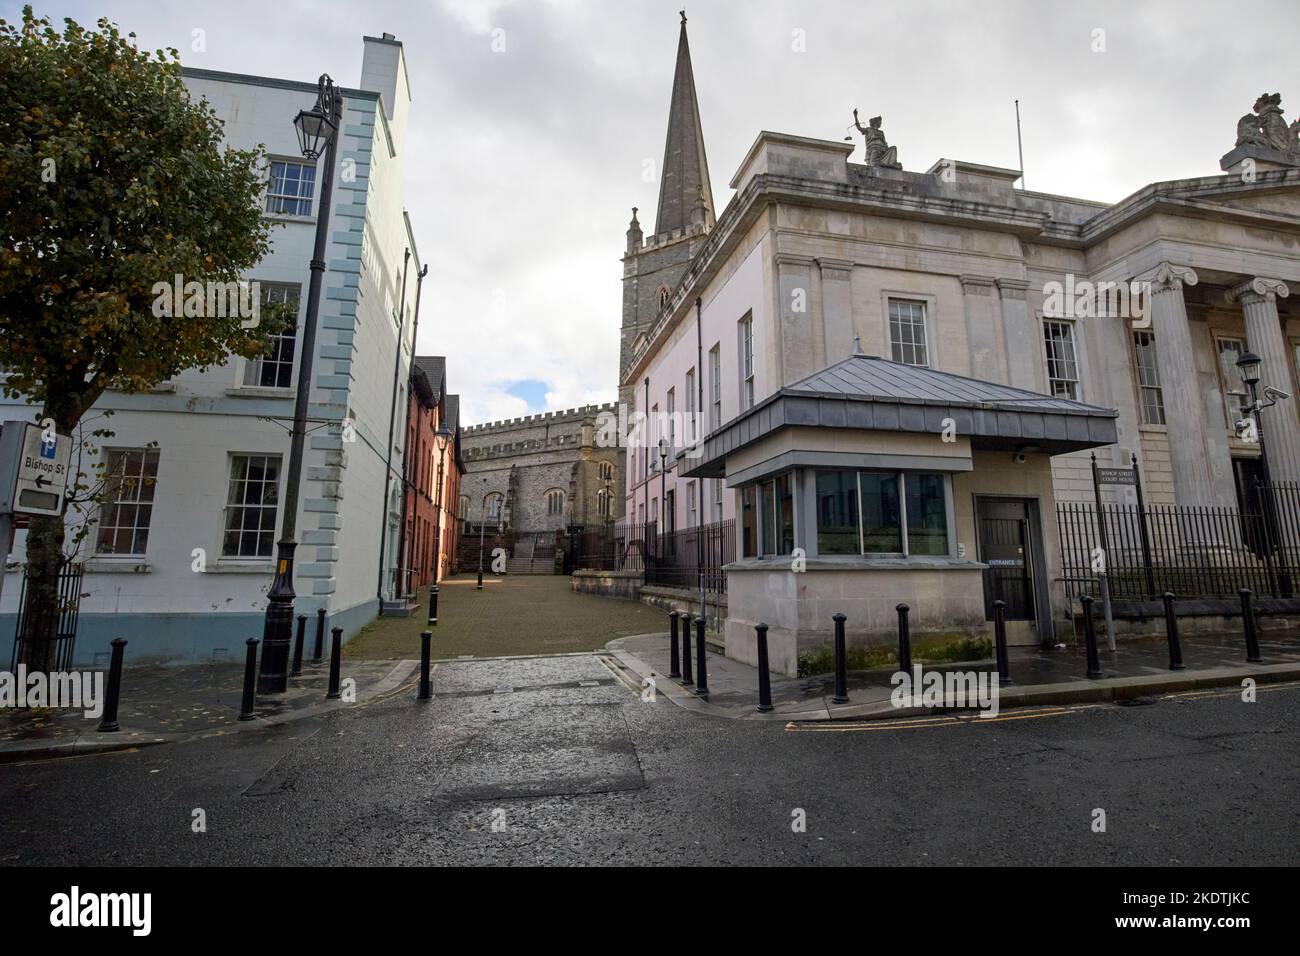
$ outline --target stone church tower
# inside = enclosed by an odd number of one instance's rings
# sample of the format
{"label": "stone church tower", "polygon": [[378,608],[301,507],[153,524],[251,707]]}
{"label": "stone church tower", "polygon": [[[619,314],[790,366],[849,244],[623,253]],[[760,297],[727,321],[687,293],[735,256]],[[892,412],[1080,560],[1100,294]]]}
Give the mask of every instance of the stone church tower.
{"label": "stone church tower", "polygon": [[635,398],[635,384],[625,381],[637,335],[649,331],[664,308],[691,260],[715,222],[715,216],[700,116],[689,50],[685,16],[683,12],[676,61],[654,233],[645,238],[635,208],[627,233],[623,269],[623,306],[620,349],[620,402],[631,408]]}

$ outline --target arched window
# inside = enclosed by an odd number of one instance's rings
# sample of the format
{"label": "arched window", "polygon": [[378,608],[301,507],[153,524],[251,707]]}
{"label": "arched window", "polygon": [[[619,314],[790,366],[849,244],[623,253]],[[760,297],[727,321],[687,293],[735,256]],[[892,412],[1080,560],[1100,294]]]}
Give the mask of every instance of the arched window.
{"label": "arched window", "polygon": [[470,516],[470,498],[466,495],[460,495],[458,501],[458,517],[463,521],[468,521]]}
{"label": "arched window", "polygon": [[597,492],[597,497],[598,513],[600,517],[607,518],[611,516],[612,511],[611,507],[612,501],[612,494],[602,489]]}
{"label": "arched window", "polygon": [[666,308],[669,302],[671,294],[669,288],[665,285],[661,285],[658,291],[658,306],[661,311]]}
{"label": "arched window", "polygon": [[550,516],[562,515],[564,511],[565,493],[558,488],[554,488],[547,491],[544,496],[547,515]]}
{"label": "arched window", "polygon": [[486,516],[486,520],[499,523],[501,519],[504,496],[500,493],[490,493],[484,497]]}
{"label": "arched window", "polygon": [[612,481],[614,476],[614,468],[612,463],[607,461],[600,461],[598,468],[599,480],[604,481]]}

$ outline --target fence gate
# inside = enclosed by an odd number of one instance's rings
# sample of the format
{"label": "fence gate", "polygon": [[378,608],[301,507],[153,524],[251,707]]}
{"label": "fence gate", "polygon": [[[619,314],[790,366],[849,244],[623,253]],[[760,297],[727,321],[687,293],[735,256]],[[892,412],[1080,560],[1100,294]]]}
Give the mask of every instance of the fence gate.
{"label": "fence gate", "polygon": [[[54,634],[49,644],[53,651],[52,663],[38,668],[44,671],[67,671],[71,669],[74,654],[81,592],[82,568],[80,564],[65,564],[59,573],[58,588],[59,611]],[[11,661],[10,672],[15,673],[23,657],[23,635],[25,622],[27,573],[24,569],[21,587]]]}

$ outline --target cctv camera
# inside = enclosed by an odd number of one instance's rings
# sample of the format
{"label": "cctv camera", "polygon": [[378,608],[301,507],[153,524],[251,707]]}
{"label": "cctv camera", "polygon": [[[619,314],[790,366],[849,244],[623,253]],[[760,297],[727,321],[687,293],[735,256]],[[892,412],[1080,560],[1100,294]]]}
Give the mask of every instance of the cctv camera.
{"label": "cctv camera", "polygon": [[1285,391],[1272,386],[1265,386],[1264,391],[1266,397],[1274,399],[1281,399],[1286,400],[1291,398],[1291,395]]}
{"label": "cctv camera", "polygon": [[1023,452],[1017,452],[1014,457],[1015,462],[1019,464],[1024,464],[1027,460],[1027,455]]}

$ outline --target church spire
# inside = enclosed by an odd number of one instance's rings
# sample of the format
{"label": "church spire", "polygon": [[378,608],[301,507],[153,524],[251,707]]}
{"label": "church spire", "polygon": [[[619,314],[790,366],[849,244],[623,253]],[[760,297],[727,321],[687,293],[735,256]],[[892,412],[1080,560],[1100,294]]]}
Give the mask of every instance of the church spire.
{"label": "church spire", "polygon": [[656,224],[656,234],[687,229],[698,216],[695,211],[702,199],[705,211],[705,226],[712,226],[715,217],[700,117],[693,76],[686,26],[686,16],[683,10],[672,92]]}

